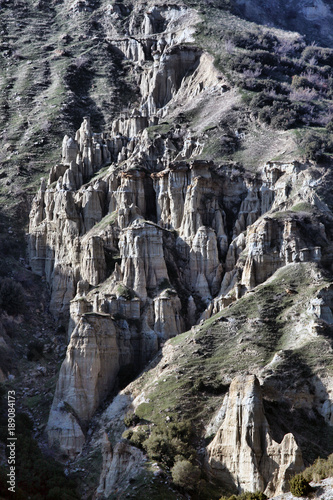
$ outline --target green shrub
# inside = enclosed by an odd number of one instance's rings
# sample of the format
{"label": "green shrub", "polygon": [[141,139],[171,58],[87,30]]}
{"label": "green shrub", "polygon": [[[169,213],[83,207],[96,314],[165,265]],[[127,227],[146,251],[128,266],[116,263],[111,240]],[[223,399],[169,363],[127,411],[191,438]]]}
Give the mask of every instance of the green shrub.
{"label": "green shrub", "polygon": [[242,76],[237,82],[240,87],[247,90],[251,90],[256,92],[275,93],[278,95],[287,95],[288,91],[288,88],[273,79],[269,78],[262,79],[254,78],[249,77],[244,79]]}
{"label": "green shrub", "polygon": [[173,461],[172,459],[172,455],[168,441],[165,435],[153,431],[153,432],[145,442],[144,440],[143,446],[147,453],[149,457],[153,459],[166,464],[167,465],[172,465]]}
{"label": "green shrub", "polygon": [[307,46],[302,53],[302,58],[307,62],[311,64],[328,65],[333,66],[333,51],[332,49],[313,46]]}
{"label": "green shrub", "polygon": [[275,36],[268,32],[264,33],[257,32],[243,31],[236,32],[234,31],[226,31],[224,35],[224,40],[229,40],[233,42],[233,44],[240,48],[251,50],[262,50],[262,49],[270,51],[275,47],[278,42],[278,40]]}
{"label": "green shrub", "polygon": [[255,60],[250,57],[250,55],[241,53],[242,54],[235,54],[229,62],[231,69],[240,73],[244,73],[246,70],[250,70],[254,73],[259,72],[261,72],[262,68],[262,64],[260,62],[256,62]]}
{"label": "green shrub", "polygon": [[312,481],[319,481],[328,477],[333,477],[333,454],[330,454],[327,459],[317,458],[315,462],[310,466],[306,469],[302,473],[304,477],[308,482]]}
{"label": "green shrub", "polygon": [[143,448],[143,444],[144,442],[147,438],[147,432],[143,429],[140,428],[134,431],[133,431],[130,441],[132,445],[137,447],[141,449]]}
{"label": "green shrub", "polygon": [[21,284],[9,278],[3,278],[0,282],[0,307],[4,310],[9,314],[14,315],[20,314],[24,312],[26,307],[25,300],[25,295],[24,290]]}
{"label": "green shrub", "polygon": [[305,76],[301,75],[294,75],[292,78],[292,84],[291,82],[292,87],[296,88],[297,89],[307,87],[311,87],[313,86]]}
{"label": "green shrub", "polygon": [[297,497],[301,497],[306,495],[311,492],[311,487],[308,482],[303,475],[304,474],[298,474],[293,477],[289,482],[290,490],[293,495]]}
{"label": "green shrub", "polygon": [[187,460],[180,460],[175,463],[171,470],[172,478],[173,482],[178,486],[185,489],[190,491],[196,489],[200,478],[200,469]]}
{"label": "green shrub", "polygon": [[129,430],[124,431],[122,435],[122,438],[130,441],[131,439],[133,434],[133,430],[131,429],[127,429]]}
{"label": "green shrub", "polygon": [[276,96],[263,92],[261,92],[254,96],[251,102],[251,107],[257,115],[260,121],[270,125],[275,128],[282,129],[289,129],[296,125],[299,116],[296,110],[285,96]]}
{"label": "green shrub", "polygon": [[127,412],[127,413],[124,418],[124,422],[127,428],[128,427],[134,426],[136,425],[140,422],[140,418],[133,412]]}
{"label": "green shrub", "polygon": [[148,436],[148,429],[145,427],[141,426],[134,430],[135,429],[129,429],[125,431],[122,435],[123,439],[129,440],[131,444],[136,447],[140,449],[143,449],[143,444],[146,440]]}
{"label": "green shrub", "polygon": [[278,129],[285,130],[289,129],[293,127],[297,124],[297,114],[293,108],[286,103],[278,104],[279,103],[274,104],[269,111],[265,113],[264,111],[260,114],[260,118],[263,119],[263,115],[265,115],[266,119],[270,124],[273,128]]}
{"label": "green shrub", "polygon": [[195,451],[190,442],[193,436],[191,425],[185,422],[171,422],[173,423],[155,425],[150,435],[143,443],[143,447],[151,459],[159,461],[168,467],[172,467],[177,457],[181,457],[190,461],[195,457]]}
{"label": "green shrub", "polygon": [[250,493],[252,492],[245,492],[239,495],[233,495],[229,497],[221,497],[221,499],[219,500],[265,500],[268,498],[267,497],[264,493],[260,492]]}
{"label": "green shrub", "polygon": [[326,153],[333,153],[333,135],[324,130],[322,133],[315,131],[310,130],[304,133],[300,142],[300,146],[303,151],[304,155],[306,159],[315,160],[320,160],[324,159]]}
{"label": "green shrub", "polygon": [[127,300],[131,300],[133,299],[135,295],[133,291],[126,286],[122,284],[119,284],[117,288],[117,295],[126,299]]}
{"label": "green shrub", "polygon": [[253,59],[257,62],[259,62],[263,65],[269,65],[274,66],[278,64],[278,57],[274,54],[273,54],[266,50],[254,50],[251,55]]}
{"label": "green shrub", "polygon": [[255,492],[257,493],[247,493],[246,496],[246,500],[266,500],[267,498],[267,497],[264,493],[260,492]]}

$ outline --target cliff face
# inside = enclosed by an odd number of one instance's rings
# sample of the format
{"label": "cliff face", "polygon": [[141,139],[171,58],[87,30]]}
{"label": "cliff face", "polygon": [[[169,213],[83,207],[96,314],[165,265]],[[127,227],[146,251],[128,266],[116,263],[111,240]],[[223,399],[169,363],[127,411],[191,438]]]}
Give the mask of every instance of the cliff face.
{"label": "cliff face", "polygon": [[[270,495],[286,491],[288,478],[303,467],[300,436],[292,425],[281,426],[279,433],[265,415],[264,405],[282,404],[304,410],[309,421],[311,412],[317,412],[328,426],[332,421],[331,381],[327,371],[311,368],[312,383],[299,397],[296,390],[302,377],[294,376],[294,393],[279,371],[284,362],[291,371],[294,354],[323,346],[331,352],[330,341],[333,305],[328,275],[332,272],[333,217],[327,202],[325,182],[330,175],[323,166],[299,157],[284,161],[264,161],[251,170],[230,159],[220,162],[207,159],[207,131],[212,120],[226,142],[222,120],[241,106],[242,98],[213,63],[213,57],[194,45],[194,34],[199,18],[196,10],[174,4],[145,6],[139,2],[131,7],[119,3],[107,6],[108,49],[127,63],[140,95],[134,108],[123,110],[104,132],[95,133],[87,115],[74,136],[62,139],[62,161],[53,167],[32,202],[29,231],[29,252],[32,271],[46,279],[51,292],[50,309],[59,327],[66,328],[68,339],[67,353],[61,367],[47,426],[48,441],[73,460],[90,446],[103,448],[103,468],[97,495],[107,497],[127,484],[126,474],[135,479],[142,470],[142,452],[123,441],[117,429],[115,441],[97,433],[91,438],[93,421],[102,404],[136,377],[167,342],[166,353],[156,371],[165,370],[187,377],[187,369],[180,359],[185,356],[189,367],[194,359],[213,358],[213,368],[207,365],[207,370],[223,387],[231,384],[222,408],[224,415],[214,427],[215,436],[206,453],[207,472],[232,489],[262,491]],[[127,411],[149,403],[155,388],[143,379],[125,390],[129,400],[116,418],[121,421]],[[183,338],[185,353],[170,353],[173,337],[191,329],[188,342]],[[215,387],[200,374],[201,384],[189,392],[203,392],[214,393]],[[67,5],[72,16],[91,8],[89,3],[77,2]],[[238,123],[233,123],[232,139],[237,142],[242,133]],[[297,272],[304,287],[312,288],[307,297],[298,287]],[[214,411],[210,408],[203,416],[207,425]],[[215,411],[221,410],[221,399],[211,402]],[[182,396],[175,391],[178,399],[172,403],[181,407]],[[292,319],[293,335],[284,327]],[[208,332],[204,350],[201,336]],[[189,368],[192,380],[198,376]]]}
{"label": "cliff face", "polygon": [[[222,168],[203,161],[168,162],[161,166],[136,168],[133,154],[121,168],[115,163],[96,178],[81,186],[65,183],[70,171],[77,170],[84,179],[84,161],[80,154],[76,162],[56,168],[61,175],[54,181],[56,169],[52,170],[48,184],[44,180],[31,209],[30,244],[31,265],[36,272],[47,277],[52,292],[50,308],[59,322],[67,326],[70,339],[67,357],[63,364],[51,416],[60,402],[64,401],[74,408],[78,420],[87,421],[114,385],[120,367],[132,366],[135,373],[156,353],[161,343],[186,329],[200,319],[209,317],[269,278],[277,269],[291,262],[320,262],[330,254],[330,243],[323,225],[315,215],[307,218],[290,209],[283,220],[275,216],[275,210],[291,208],[299,203],[320,204],[310,188],[294,195],[287,188],[292,177],[295,183],[307,183],[309,174],[304,164],[270,164],[265,166],[260,177],[244,179],[243,173],[235,168]],[[101,329],[113,333],[109,339],[111,345],[102,349],[95,344]],[[74,142],[85,158],[93,157],[93,147]],[[101,362],[100,349],[112,350],[113,363]],[[79,142],[83,129],[90,138],[92,134],[87,119],[78,133]],[[92,367],[100,379],[97,385],[88,380]],[[92,358],[80,368],[80,356]],[[82,406],[76,398],[94,402]],[[85,318],[101,318],[96,323]],[[84,395],[77,396],[79,386]],[[57,440],[61,441],[57,430]]]}

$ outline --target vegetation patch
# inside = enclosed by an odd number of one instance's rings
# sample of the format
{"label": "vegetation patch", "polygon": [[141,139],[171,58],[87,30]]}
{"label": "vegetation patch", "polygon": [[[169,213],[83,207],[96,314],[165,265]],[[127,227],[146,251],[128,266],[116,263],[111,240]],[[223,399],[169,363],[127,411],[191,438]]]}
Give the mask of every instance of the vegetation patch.
{"label": "vegetation patch", "polygon": [[268,497],[262,492],[257,492],[253,493],[249,492],[245,492],[239,495],[232,495],[228,497],[224,496],[219,500],[266,500]]}
{"label": "vegetation patch", "polygon": [[307,212],[312,213],[314,209],[314,206],[309,203],[305,202],[300,202],[292,207],[291,210],[294,212]]}
{"label": "vegetation patch", "polygon": [[302,474],[299,474],[295,476],[289,481],[290,491],[295,497],[303,497],[308,495],[312,490],[312,489],[309,483]]}
{"label": "vegetation patch", "polygon": [[125,298],[127,300],[132,300],[135,296],[135,295],[134,291],[123,284],[119,284],[117,287],[116,292],[117,296]]}
{"label": "vegetation patch", "polygon": [[302,475],[307,482],[312,482],[310,481],[318,482],[324,479],[329,477],[333,477],[333,453],[325,459],[321,458],[317,458],[313,464],[305,469],[302,473]]}
{"label": "vegetation patch", "polygon": [[148,134],[148,137],[151,139],[158,135],[167,135],[170,131],[173,125],[168,122],[164,122],[157,125],[151,126],[146,129]]}
{"label": "vegetation patch", "polygon": [[0,280],[0,307],[9,314],[13,315],[17,315],[24,312],[26,307],[25,300],[25,293],[23,288],[21,284],[17,282],[10,278],[4,278]]}
{"label": "vegetation patch", "polygon": [[[103,458],[102,453],[100,448],[99,448],[92,451],[86,455],[82,457],[77,460],[77,467],[78,471],[73,474],[73,478],[80,487],[80,491],[81,493],[84,489],[88,494],[92,495],[95,493],[96,487],[99,481],[101,473],[103,462]],[[82,468],[84,471],[82,474]]]}
{"label": "vegetation patch", "polygon": [[186,497],[182,495],[172,485],[165,474],[154,466],[150,460],[146,465],[142,473],[131,480],[127,488],[123,491],[119,491],[110,495],[107,500],[124,500],[129,497],[139,500],[160,500],[164,499],[171,500],[180,500]]}

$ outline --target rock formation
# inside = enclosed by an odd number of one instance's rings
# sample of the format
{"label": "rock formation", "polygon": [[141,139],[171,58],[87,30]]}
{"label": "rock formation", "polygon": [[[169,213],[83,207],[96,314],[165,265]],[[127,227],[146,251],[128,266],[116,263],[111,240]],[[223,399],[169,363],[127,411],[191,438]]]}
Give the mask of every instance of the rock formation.
{"label": "rock formation", "polygon": [[[29,250],[31,268],[37,274],[45,277],[51,292],[50,310],[60,326],[67,328],[69,343],[61,368],[47,427],[50,444],[58,444],[64,454],[74,457],[82,451],[89,422],[103,401],[125,381],[135,377],[166,341],[225,308],[268,279],[279,269],[292,262],[314,262],[329,267],[332,254],[330,228],[316,212],[326,208],[313,189],[313,180],[320,174],[306,162],[267,162],[254,173],[231,161],[217,163],[203,159],[205,126],[190,127],[185,115],[174,111],[185,102],[206,103],[211,95],[219,97],[221,106],[232,106],[235,96],[221,72],[214,67],[212,57],[190,44],[199,18],[192,9],[174,5],[145,8],[143,15],[135,17],[142,5],[134,6],[132,12],[121,3],[107,6],[106,14],[110,17],[108,47],[129,61],[140,95],[133,109],[124,109],[103,133],[94,133],[87,115],[73,138],[65,135],[62,145],[62,162],[51,169],[48,181],[44,179],[30,209]],[[280,444],[273,442],[263,412],[257,380],[250,378],[232,384],[225,421],[209,449],[209,462],[212,473],[231,479],[240,489],[280,491],[288,474],[302,465],[294,437],[288,434]],[[119,466],[125,472],[131,461],[136,463],[140,454],[121,443],[112,450],[106,442],[104,468],[114,470]],[[89,2],[74,2],[69,5],[70,12],[81,13],[91,8]],[[117,484],[119,478],[107,473],[103,489],[108,492]],[[312,303],[320,317],[331,318],[330,313],[319,303]],[[126,36],[118,29],[122,15],[126,17]],[[311,207],[310,214],[294,208],[301,204]],[[324,418],[332,420],[328,402]]]}
{"label": "rock formation", "polygon": [[[271,276],[278,268],[295,261],[321,262],[323,247],[328,253],[327,238],[322,223],[313,218],[307,221],[290,211],[288,218],[281,219],[274,217],[274,209],[291,206],[297,201],[285,188],[291,175],[304,176],[302,166],[266,164],[260,177],[245,180],[240,172],[229,167],[219,168],[211,162],[192,160],[178,162],[164,159],[165,149],[151,145],[151,157],[143,167],[136,164],[141,150],[133,151],[121,168],[113,162],[105,173],[82,185],[82,181],[112,158],[112,142],[106,135],[94,137],[86,117],[74,140],[64,139],[63,164],[52,169],[48,185],[44,180],[32,206],[30,222],[30,263],[35,272],[46,277],[51,289],[50,309],[60,324],[67,326],[70,339],[67,357],[62,369],[49,424],[51,441],[60,440],[58,427],[54,438],[52,414],[63,400],[75,410],[70,419],[77,418],[78,422],[88,421],[102,400],[115,385],[119,369],[126,364],[134,365],[137,372],[165,340],[183,331],[199,319],[218,311]],[[80,381],[75,374],[81,356],[86,356],[100,328],[92,319],[87,327],[87,314],[108,315],[102,320],[104,330],[112,332],[114,361],[111,365],[101,360],[94,360],[103,388],[88,382],[87,376],[80,372]],[[86,407],[70,396],[79,385],[83,391]],[[321,237],[315,241],[308,237],[314,227]],[[140,133],[136,140],[146,142],[147,137]],[[66,436],[64,449],[72,449]],[[106,151],[101,156],[96,152],[106,147]],[[307,191],[302,199],[309,199],[311,193]],[[120,339],[126,339],[127,347]]]}
{"label": "rock formation", "polygon": [[214,439],[207,449],[208,471],[226,484],[236,487],[239,492],[246,491],[263,491],[269,496],[277,495],[286,490],[288,479],[303,469],[302,454],[292,434],[286,434],[281,443],[274,442],[270,434],[270,429],[264,414],[260,385],[256,377],[252,376],[238,376],[232,381],[229,391],[224,419]]}
{"label": "rock formation", "polygon": [[141,470],[144,459],[143,453],[137,448],[130,445],[125,441],[120,442],[113,448],[106,434],[104,436],[104,440],[102,445],[103,449],[103,468],[101,474],[99,487],[96,493],[98,498],[106,498],[119,487],[123,487],[136,477]]}
{"label": "rock formation", "polygon": [[[194,1],[179,0],[37,0],[33,2],[0,0],[1,42],[0,75],[0,200],[0,383],[16,390],[17,404],[28,409],[34,424],[31,434],[45,451],[46,438],[52,448],[46,453],[67,462],[62,483],[71,485],[72,472],[82,500],[113,498],[162,498],[209,497],[212,484],[217,498],[230,493],[260,490],[270,496],[287,491],[289,477],[317,458],[332,454],[333,398],[333,133],[333,54],[332,15],[328,0],[270,0]],[[181,489],[171,474],[185,458],[195,481]],[[24,252],[23,233],[30,201],[29,263]],[[42,495],[56,495],[62,486],[43,478],[53,491],[43,490]],[[0,447],[0,473],[6,461],[5,446]]]}

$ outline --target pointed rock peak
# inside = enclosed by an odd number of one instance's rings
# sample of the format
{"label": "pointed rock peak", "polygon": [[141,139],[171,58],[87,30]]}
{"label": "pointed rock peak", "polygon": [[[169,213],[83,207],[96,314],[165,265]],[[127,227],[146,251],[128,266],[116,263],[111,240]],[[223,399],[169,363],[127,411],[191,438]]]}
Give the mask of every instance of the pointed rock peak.
{"label": "pointed rock peak", "polygon": [[275,495],[286,491],[289,477],[302,470],[303,466],[302,454],[292,434],[286,434],[280,444],[272,439],[269,426],[264,413],[261,389],[258,379],[255,375],[240,375],[233,380],[230,386],[226,407],[224,419],[214,439],[207,449],[208,459],[208,468],[210,473],[225,483],[241,491],[263,491],[268,495]]}

